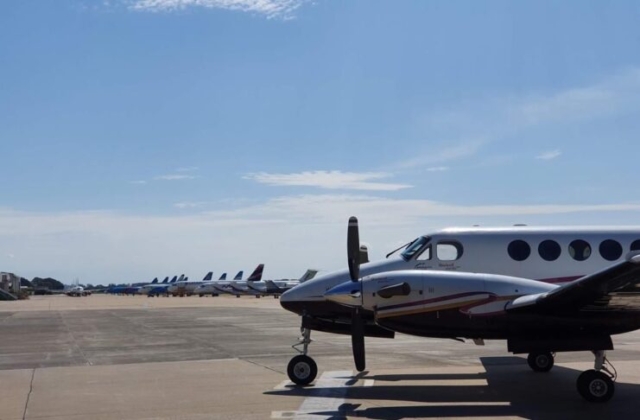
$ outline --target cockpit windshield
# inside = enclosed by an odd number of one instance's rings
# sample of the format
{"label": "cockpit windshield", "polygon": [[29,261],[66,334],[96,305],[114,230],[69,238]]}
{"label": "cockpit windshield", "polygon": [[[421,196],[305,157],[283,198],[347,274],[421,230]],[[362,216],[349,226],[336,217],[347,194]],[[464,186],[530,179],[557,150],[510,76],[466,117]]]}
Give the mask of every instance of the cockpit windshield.
{"label": "cockpit windshield", "polygon": [[410,244],[406,249],[401,255],[407,261],[413,258],[417,254],[419,253],[426,247],[430,240],[430,237],[426,236],[422,236],[424,237],[420,237]]}

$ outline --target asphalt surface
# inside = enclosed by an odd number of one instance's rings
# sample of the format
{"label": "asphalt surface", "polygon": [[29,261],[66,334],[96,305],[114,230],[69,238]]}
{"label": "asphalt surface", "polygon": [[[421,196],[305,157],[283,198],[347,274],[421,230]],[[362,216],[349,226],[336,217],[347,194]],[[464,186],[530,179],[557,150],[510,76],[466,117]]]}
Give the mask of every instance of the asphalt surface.
{"label": "asphalt surface", "polygon": [[584,402],[575,391],[575,381],[581,371],[592,368],[593,357],[586,353],[559,353],[554,369],[548,374],[531,373],[524,358],[507,354],[505,342],[488,342],[483,346],[449,340],[427,339],[399,335],[395,340],[367,339],[367,372],[354,376],[349,337],[313,332],[310,353],[319,365],[319,376],[314,387],[292,388],[286,378],[286,364],[296,353],[290,348],[299,335],[299,318],[281,309],[277,301],[270,298],[184,298],[150,299],[142,297],[94,296],[79,298],[46,295],[24,302],[0,302],[0,419],[29,418],[131,418],[296,418],[331,419],[356,417],[373,419],[498,417],[511,418],[637,418],[640,387],[640,332],[614,337],[616,350],[608,355],[620,373],[613,401],[597,406]]}

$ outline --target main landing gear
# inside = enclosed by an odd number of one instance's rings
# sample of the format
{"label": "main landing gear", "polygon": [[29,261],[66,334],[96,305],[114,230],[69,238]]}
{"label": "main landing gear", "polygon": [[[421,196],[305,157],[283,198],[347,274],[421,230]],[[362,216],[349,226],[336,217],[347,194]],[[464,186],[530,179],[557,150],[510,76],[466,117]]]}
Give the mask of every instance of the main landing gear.
{"label": "main landing gear", "polygon": [[528,355],[527,361],[530,368],[536,372],[547,372],[551,370],[554,365],[554,354],[550,352],[533,352]]}
{"label": "main landing gear", "polygon": [[[617,375],[615,369],[607,359],[605,351],[594,351],[595,358],[594,369],[585,371],[581,373],[577,380],[577,389],[580,395],[586,400],[590,402],[605,402],[611,399],[615,391],[615,382]],[[547,372],[551,370],[554,364],[554,354],[550,352],[533,352],[528,355],[527,361],[532,370],[539,372]]]}
{"label": "main landing gear", "polygon": [[[311,329],[302,327],[301,332],[302,335],[299,342],[292,346],[300,354],[292,358],[288,365],[287,370],[288,376],[291,381],[297,385],[305,386],[311,383],[317,375],[317,365],[313,359],[307,355],[309,345],[312,341],[310,338]],[[302,346],[302,350],[298,347]]]}
{"label": "main landing gear", "polygon": [[591,402],[605,402],[611,399],[615,391],[615,381],[617,378],[617,373],[615,369],[607,359],[605,351],[594,351],[595,358],[594,369],[585,371],[578,377],[577,384],[578,391],[583,398]]}

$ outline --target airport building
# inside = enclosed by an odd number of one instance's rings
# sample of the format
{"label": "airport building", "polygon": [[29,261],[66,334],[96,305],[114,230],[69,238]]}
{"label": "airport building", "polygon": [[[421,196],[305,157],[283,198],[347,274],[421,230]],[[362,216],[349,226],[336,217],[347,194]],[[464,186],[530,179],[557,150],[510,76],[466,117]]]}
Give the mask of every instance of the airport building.
{"label": "airport building", "polygon": [[0,272],[0,300],[15,300],[16,296],[20,294],[21,286],[21,281],[20,277],[12,273],[4,272]]}

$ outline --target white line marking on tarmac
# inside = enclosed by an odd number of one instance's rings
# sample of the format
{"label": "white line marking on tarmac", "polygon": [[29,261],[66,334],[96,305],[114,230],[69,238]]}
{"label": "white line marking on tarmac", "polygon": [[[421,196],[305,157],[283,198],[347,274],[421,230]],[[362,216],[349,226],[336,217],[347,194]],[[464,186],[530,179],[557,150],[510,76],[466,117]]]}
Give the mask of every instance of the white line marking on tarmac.
{"label": "white line marking on tarmac", "polygon": [[373,386],[375,381],[372,379],[367,379],[366,381],[365,379],[363,386],[366,387],[371,387]]}
{"label": "white line marking on tarmac", "polygon": [[[276,419],[311,420],[325,420],[335,418],[340,415],[341,409],[345,402],[344,398],[349,387],[349,383],[353,381],[352,371],[331,371],[324,372],[316,382],[313,388],[309,388],[312,395],[306,398],[296,411],[284,411],[272,412],[271,418]],[[290,381],[286,381],[285,387]],[[315,413],[327,413],[325,414],[313,414]],[[282,383],[277,386],[283,386]]]}

